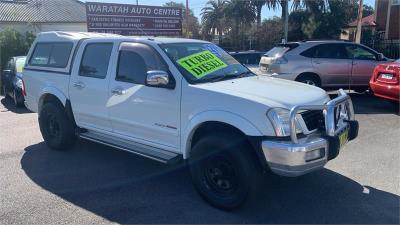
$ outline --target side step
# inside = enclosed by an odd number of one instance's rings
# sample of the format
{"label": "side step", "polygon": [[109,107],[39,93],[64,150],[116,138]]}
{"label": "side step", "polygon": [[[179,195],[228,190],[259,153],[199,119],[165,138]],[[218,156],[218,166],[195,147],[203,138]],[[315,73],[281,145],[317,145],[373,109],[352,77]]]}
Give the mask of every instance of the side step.
{"label": "side step", "polygon": [[106,145],[112,147],[129,152],[160,162],[168,164],[173,164],[177,163],[182,160],[182,155],[174,153],[150,146],[134,142],[127,141],[120,138],[115,137],[111,138],[105,135],[96,133],[89,131],[90,132],[81,133],[79,136],[83,139]]}

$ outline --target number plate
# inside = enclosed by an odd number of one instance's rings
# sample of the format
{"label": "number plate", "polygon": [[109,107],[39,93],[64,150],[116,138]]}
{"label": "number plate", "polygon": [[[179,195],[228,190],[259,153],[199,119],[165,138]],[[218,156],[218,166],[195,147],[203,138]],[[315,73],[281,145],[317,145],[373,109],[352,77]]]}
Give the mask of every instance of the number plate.
{"label": "number plate", "polygon": [[339,135],[340,148],[342,148],[348,141],[349,128],[348,130],[347,128],[344,132]]}
{"label": "number plate", "polygon": [[387,79],[391,80],[393,77],[393,75],[391,74],[381,74],[381,78],[386,79]]}

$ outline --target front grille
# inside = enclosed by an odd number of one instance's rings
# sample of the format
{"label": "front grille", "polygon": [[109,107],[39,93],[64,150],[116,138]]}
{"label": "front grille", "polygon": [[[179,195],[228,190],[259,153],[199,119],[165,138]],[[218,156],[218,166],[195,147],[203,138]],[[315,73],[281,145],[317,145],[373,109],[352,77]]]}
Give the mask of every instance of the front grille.
{"label": "front grille", "polygon": [[311,131],[317,129],[325,129],[325,122],[323,112],[322,110],[308,110],[310,111],[305,111],[299,114],[302,116],[302,117],[306,125],[308,130]]}

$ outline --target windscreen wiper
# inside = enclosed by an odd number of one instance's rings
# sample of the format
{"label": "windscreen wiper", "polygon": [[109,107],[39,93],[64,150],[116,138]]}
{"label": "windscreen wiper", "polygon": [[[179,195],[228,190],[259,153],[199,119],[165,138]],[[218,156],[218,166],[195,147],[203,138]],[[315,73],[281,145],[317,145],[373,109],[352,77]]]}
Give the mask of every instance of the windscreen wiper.
{"label": "windscreen wiper", "polygon": [[220,81],[227,80],[235,78],[241,78],[246,77],[251,74],[254,74],[249,70],[242,73],[238,74],[225,74],[224,76],[213,78],[215,79],[210,79],[210,82],[216,82]]}

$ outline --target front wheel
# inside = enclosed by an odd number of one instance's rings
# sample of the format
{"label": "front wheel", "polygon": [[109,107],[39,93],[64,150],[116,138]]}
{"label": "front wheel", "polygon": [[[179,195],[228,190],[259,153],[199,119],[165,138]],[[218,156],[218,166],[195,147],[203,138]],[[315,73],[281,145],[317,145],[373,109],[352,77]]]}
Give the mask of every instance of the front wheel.
{"label": "front wheel", "polygon": [[63,107],[56,103],[51,102],[43,105],[43,106],[39,114],[39,124],[42,135],[45,142],[51,149],[60,150],[65,149],[69,147],[75,142],[76,138],[75,131],[75,127],[73,123],[68,118]]}
{"label": "front wheel", "polygon": [[194,146],[189,161],[189,166],[193,182],[196,189],[203,198],[209,203],[217,208],[226,209],[230,209],[237,208],[245,202],[255,185],[256,180],[255,175],[259,173],[254,166],[254,160],[250,154],[250,147],[244,140],[232,145],[232,142],[240,140],[240,138],[227,135],[211,135],[199,140]]}

